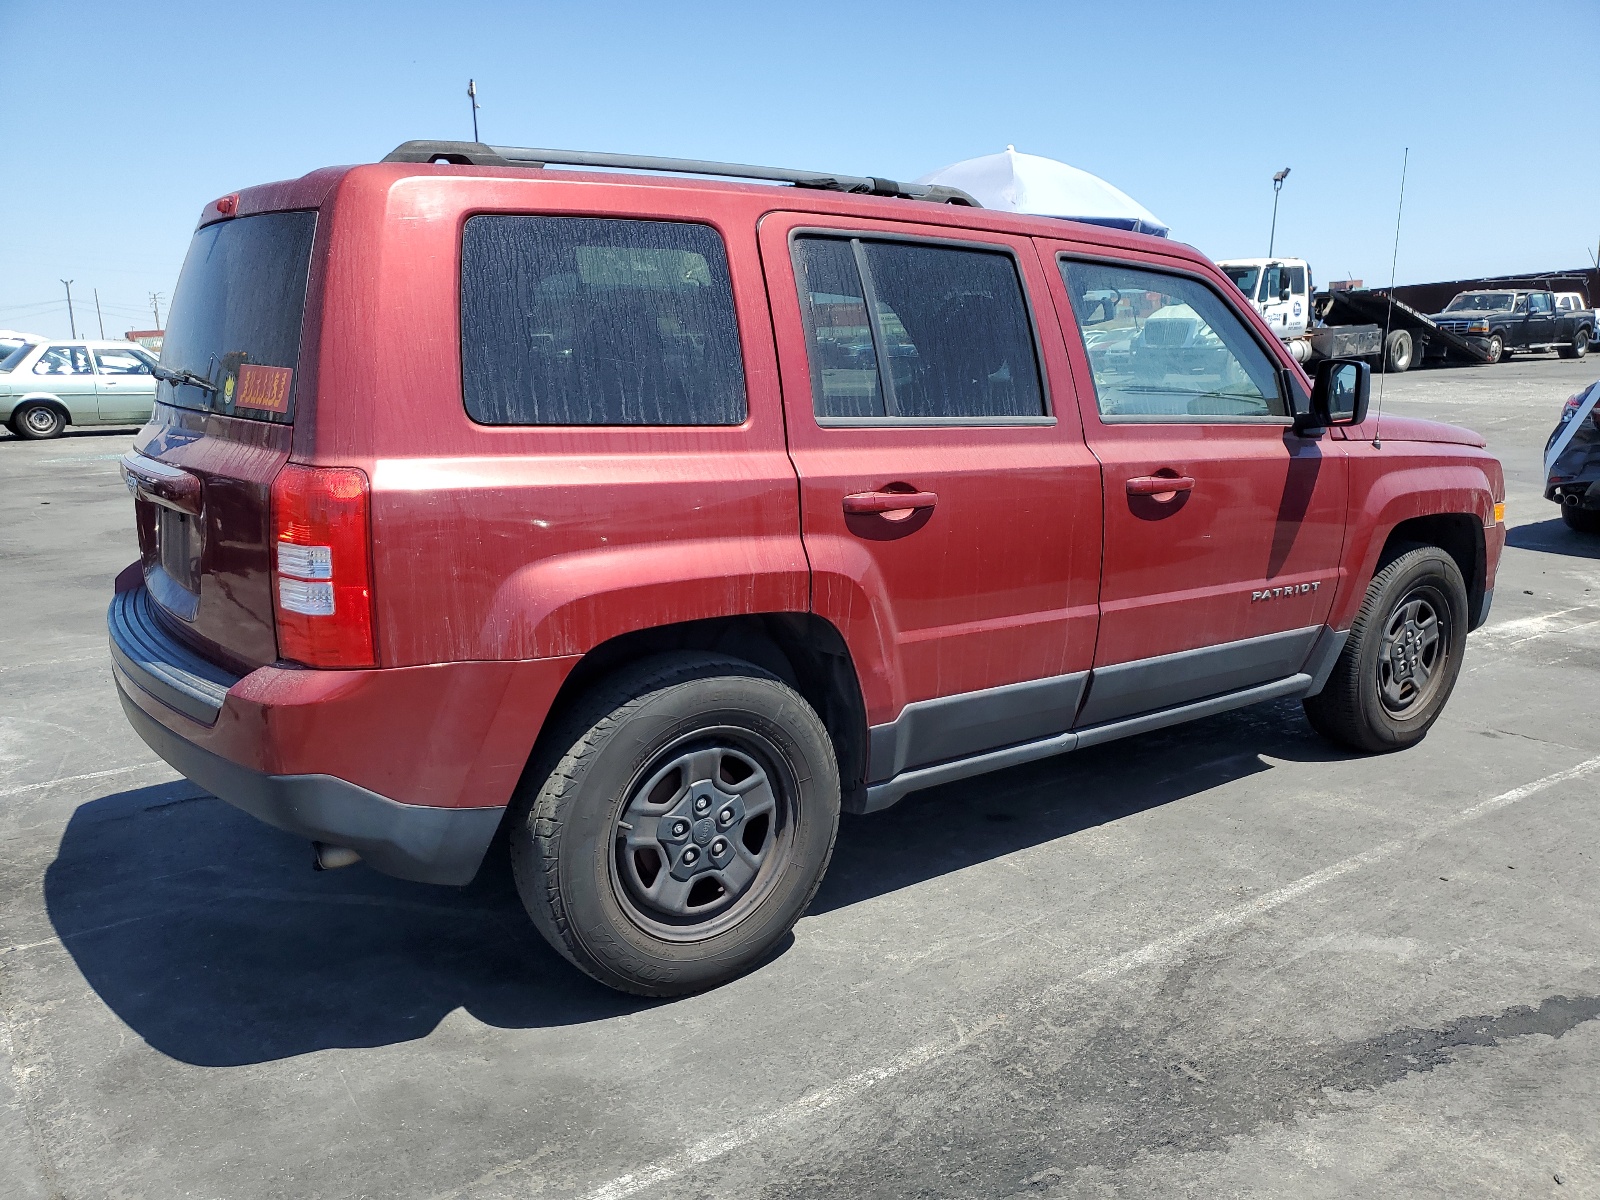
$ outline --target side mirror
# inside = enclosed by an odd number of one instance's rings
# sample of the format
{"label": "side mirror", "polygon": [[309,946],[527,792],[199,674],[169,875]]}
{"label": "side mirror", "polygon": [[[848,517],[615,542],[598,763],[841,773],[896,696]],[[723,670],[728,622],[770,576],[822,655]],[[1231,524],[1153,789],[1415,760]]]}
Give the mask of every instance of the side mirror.
{"label": "side mirror", "polygon": [[1297,432],[1323,427],[1359,425],[1365,420],[1368,410],[1371,368],[1364,360],[1349,358],[1335,358],[1321,361],[1316,367],[1309,413],[1296,417],[1295,426]]}

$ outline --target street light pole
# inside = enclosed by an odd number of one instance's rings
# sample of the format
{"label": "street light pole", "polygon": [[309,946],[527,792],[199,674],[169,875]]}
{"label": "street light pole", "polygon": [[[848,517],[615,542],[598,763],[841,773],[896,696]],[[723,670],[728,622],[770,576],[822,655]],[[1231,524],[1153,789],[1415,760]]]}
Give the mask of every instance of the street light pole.
{"label": "street light pole", "polygon": [[70,288],[73,281],[69,280],[61,280],[66,290],[66,296],[69,309],[69,321],[71,328],[71,335],[75,340],[77,336],[75,323],[75,319]]}
{"label": "street light pole", "polygon": [[1269,259],[1273,256],[1275,244],[1275,233],[1279,194],[1287,177],[1290,173],[1290,168],[1286,167],[1272,176],[1274,188],[1274,203],[1271,232],[1269,239]]}
{"label": "street light pole", "polygon": [[476,98],[475,80],[469,79],[467,91],[471,104],[473,127],[473,142],[479,141],[478,116],[479,105]]}
{"label": "street light pole", "polygon": [[93,292],[101,339],[105,340],[105,334],[103,322],[103,316],[98,298],[98,291],[96,287]]}

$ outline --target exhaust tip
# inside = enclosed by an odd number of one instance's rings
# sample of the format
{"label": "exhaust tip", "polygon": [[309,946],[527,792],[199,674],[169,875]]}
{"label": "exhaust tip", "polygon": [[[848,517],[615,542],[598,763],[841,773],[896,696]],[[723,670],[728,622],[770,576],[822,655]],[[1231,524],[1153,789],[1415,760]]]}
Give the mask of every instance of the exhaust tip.
{"label": "exhaust tip", "polygon": [[313,869],[319,871],[332,870],[349,866],[361,861],[360,854],[349,848],[313,841]]}

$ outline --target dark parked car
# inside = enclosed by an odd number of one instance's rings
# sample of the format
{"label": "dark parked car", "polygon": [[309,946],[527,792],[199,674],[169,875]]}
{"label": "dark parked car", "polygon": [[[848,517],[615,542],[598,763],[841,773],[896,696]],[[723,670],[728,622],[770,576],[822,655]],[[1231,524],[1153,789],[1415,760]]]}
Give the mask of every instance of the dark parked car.
{"label": "dark parked car", "polygon": [[1600,533],[1600,402],[1600,382],[1568,399],[1546,446],[1545,455],[1545,498],[1560,504],[1563,519],[1570,528],[1583,533]]}
{"label": "dark parked car", "polygon": [[1440,327],[1477,343],[1487,354],[1489,363],[1495,363],[1517,351],[1556,351],[1564,358],[1584,358],[1595,336],[1596,314],[1592,309],[1570,309],[1558,307],[1556,293],[1544,290],[1492,289],[1459,293],[1433,320]]}

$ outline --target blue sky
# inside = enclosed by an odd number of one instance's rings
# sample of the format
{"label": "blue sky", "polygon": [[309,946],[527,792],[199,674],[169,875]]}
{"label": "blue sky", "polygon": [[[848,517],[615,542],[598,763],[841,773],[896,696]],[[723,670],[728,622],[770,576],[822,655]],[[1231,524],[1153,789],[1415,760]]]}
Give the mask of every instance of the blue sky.
{"label": "blue sky", "polygon": [[1600,238],[1600,114],[1593,87],[1600,0],[1553,3],[1129,3],[785,4],[649,3],[521,4],[213,2],[131,5],[0,0],[0,108],[7,146],[0,172],[0,326],[67,334],[61,278],[73,279],[80,335],[98,333],[90,291],[98,287],[108,335],[149,324],[148,292],[170,295],[194,221],[205,201],[238,188],[333,164],[375,160],[404,139],[470,137],[466,78],[478,78],[484,141],[726,159],[903,178],[1011,144],[1104,175],[1214,258],[1266,253],[1274,170],[1292,167],[1279,212],[1277,252],[1310,258],[1318,277],[1388,281],[1402,149],[1411,154],[1398,272],[1401,283],[1587,264]]}

